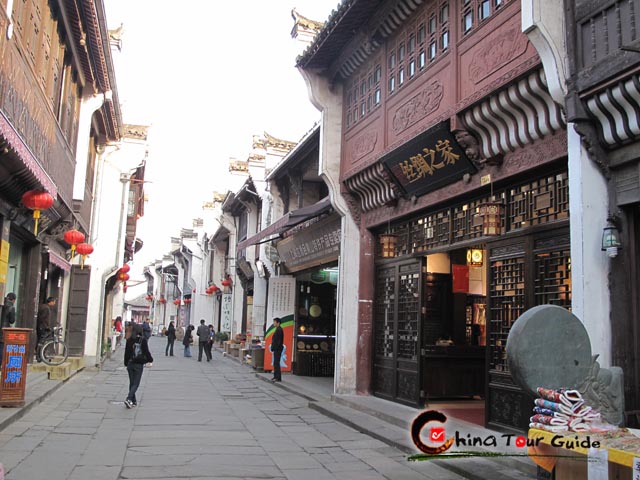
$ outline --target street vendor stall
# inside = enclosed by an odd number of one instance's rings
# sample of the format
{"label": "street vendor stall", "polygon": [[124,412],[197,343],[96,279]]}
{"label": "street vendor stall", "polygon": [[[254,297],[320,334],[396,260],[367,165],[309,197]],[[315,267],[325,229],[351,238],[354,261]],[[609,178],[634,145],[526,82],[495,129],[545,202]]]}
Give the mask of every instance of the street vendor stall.
{"label": "street vendor stall", "polygon": [[549,472],[553,471],[555,480],[581,480],[593,478],[593,470],[604,467],[608,472],[607,477],[597,477],[621,480],[631,480],[637,478],[632,475],[640,473],[640,432],[624,428],[620,428],[607,432],[586,432],[578,433],[572,432],[558,433],[532,428],[528,431],[529,445],[529,454],[532,460],[539,466]]}

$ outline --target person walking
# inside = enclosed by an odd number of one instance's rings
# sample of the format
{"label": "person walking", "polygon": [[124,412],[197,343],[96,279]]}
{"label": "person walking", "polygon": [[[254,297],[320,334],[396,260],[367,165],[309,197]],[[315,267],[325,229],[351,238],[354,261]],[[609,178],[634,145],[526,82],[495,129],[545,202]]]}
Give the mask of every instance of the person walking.
{"label": "person walking", "polygon": [[6,295],[4,300],[4,304],[2,308],[0,320],[0,357],[4,349],[4,344],[2,328],[10,328],[14,327],[16,320],[15,305],[16,297],[16,293],[11,292]]}
{"label": "person walking", "polygon": [[41,360],[39,357],[39,347],[44,340],[45,339],[52,335],[52,314],[51,309],[56,305],[57,299],[54,297],[48,297],[44,303],[39,308],[37,315],[36,333],[37,334],[36,356],[40,362]]}
{"label": "person walking", "polygon": [[147,340],[144,336],[142,326],[135,323],[132,327],[131,335],[127,340],[125,347],[124,360],[124,365],[126,366],[129,377],[129,390],[128,395],[124,403],[127,409],[131,409],[137,405],[136,393],[140,383],[145,363],[153,363],[153,358],[149,349]]}
{"label": "person walking", "polygon": [[182,341],[184,348],[184,357],[192,357],[190,349],[190,346],[193,342],[193,333],[192,333],[195,328],[193,325],[188,325],[190,326],[186,327],[184,337]]}
{"label": "person walking", "polygon": [[152,334],[152,330],[148,319],[145,319],[142,325],[143,333],[143,334],[147,340],[150,339],[150,338]]}
{"label": "person walking", "polygon": [[123,333],[122,318],[121,316],[117,316],[114,321],[114,329],[116,333],[116,344],[118,347],[121,343],[121,341]]}
{"label": "person walking", "polygon": [[198,361],[201,363],[202,359],[203,350],[205,353],[207,358],[207,362],[211,360],[211,356],[207,348],[207,346],[210,337],[209,328],[205,323],[205,319],[201,319],[200,324],[197,330],[197,334],[199,341],[199,346]]}
{"label": "person walking", "polygon": [[176,339],[176,329],[173,321],[171,321],[166,331],[167,343],[165,351],[165,356],[173,356],[173,349],[174,343]]}
{"label": "person walking", "polygon": [[210,324],[208,328],[209,330],[209,337],[208,341],[205,346],[205,349],[207,356],[209,362],[212,358],[212,349],[215,339],[215,332],[214,328],[212,324]]}
{"label": "person walking", "polygon": [[284,333],[281,324],[281,319],[276,316],[273,320],[274,331],[272,337],[271,349],[273,356],[273,375],[272,382],[281,382],[281,367],[280,363],[284,344]]}

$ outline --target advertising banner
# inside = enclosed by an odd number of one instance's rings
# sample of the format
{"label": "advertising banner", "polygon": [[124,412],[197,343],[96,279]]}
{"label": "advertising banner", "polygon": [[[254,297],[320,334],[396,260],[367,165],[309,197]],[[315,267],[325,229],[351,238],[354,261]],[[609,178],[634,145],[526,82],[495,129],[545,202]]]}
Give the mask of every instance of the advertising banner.
{"label": "advertising banner", "polygon": [[284,349],[281,358],[280,364],[282,372],[288,372],[292,370],[292,355],[295,301],[296,289],[295,291],[296,282],[294,277],[289,277],[284,276],[276,278],[271,278],[269,282],[269,296],[267,309],[268,313],[267,321],[269,325],[265,333],[265,342],[264,371],[273,371],[273,357],[271,349],[271,344],[274,328],[272,323],[273,318],[277,317],[281,319],[281,325],[284,335]]}

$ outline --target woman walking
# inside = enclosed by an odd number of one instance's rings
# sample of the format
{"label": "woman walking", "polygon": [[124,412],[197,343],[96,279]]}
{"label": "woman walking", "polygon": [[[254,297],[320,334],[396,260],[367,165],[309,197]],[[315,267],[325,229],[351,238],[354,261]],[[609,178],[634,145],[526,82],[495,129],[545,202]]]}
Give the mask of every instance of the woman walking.
{"label": "woman walking", "polygon": [[149,350],[147,340],[143,335],[143,330],[141,324],[133,324],[130,337],[126,340],[124,359],[124,365],[126,366],[129,377],[129,392],[124,404],[129,410],[137,405],[136,392],[140,383],[145,363],[149,363],[153,362],[153,358]]}
{"label": "woman walking", "polygon": [[165,356],[173,356],[173,348],[176,337],[176,331],[175,326],[173,321],[171,321],[166,331],[167,341],[165,352]]}
{"label": "woman walking", "polygon": [[190,345],[193,343],[193,333],[192,333],[195,328],[193,325],[189,325],[186,329],[186,331],[182,342],[184,346],[184,356],[187,357],[191,357]]}

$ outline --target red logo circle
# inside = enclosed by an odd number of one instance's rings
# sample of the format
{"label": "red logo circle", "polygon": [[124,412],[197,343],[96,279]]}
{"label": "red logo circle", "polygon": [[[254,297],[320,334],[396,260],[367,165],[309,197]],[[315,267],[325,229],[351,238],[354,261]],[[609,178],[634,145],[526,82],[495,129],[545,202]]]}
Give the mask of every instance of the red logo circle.
{"label": "red logo circle", "polygon": [[526,446],[526,438],[523,436],[518,436],[515,441],[515,445],[520,448]]}

